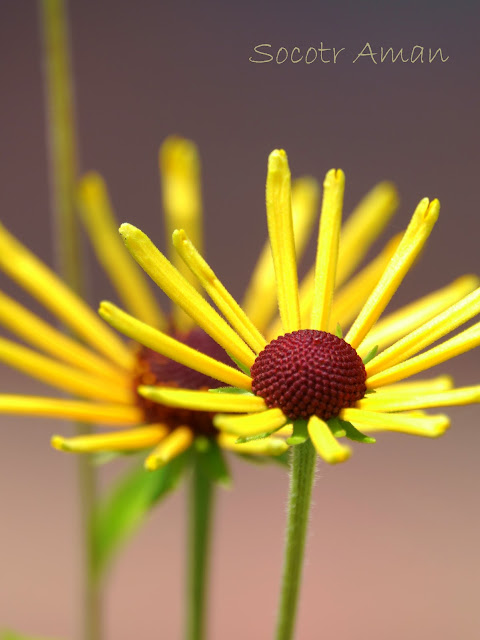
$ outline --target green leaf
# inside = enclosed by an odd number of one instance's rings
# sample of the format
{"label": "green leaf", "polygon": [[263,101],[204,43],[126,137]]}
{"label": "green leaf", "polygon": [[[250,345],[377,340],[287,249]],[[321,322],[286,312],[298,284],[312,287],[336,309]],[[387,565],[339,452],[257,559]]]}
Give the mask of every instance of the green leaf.
{"label": "green leaf", "polygon": [[286,440],[287,444],[292,445],[296,445],[304,443],[309,437],[307,426],[308,426],[308,420],[302,419],[298,419],[293,422],[293,432],[291,436]]}
{"label": "green leaf", "polygon": [[351,440],[360,442],[365,443],[374,443],[376,442],[375,438],[370,437],[360,432],[353,424],[338,417],[334,417],[327,421],[328,424],[332,431],[335,436],[340,437],[339,430],[343,431],[347,438]]}
{"label": "green leaf", "polygon": [[336,330],[335,329],[335,334],[338,338],[343,339],[343,332],[341,327],[339,323],[337,323]]}
{"label": "green leaf", "polygon": [[378,351],[378,345],[375,345],[362,360],[364,365],[365,365],[373,359],[376,355]]}
{"label": "green leaf", "polygon": [[[231,480],[231,475],[224,456],[219,446],[214,440],[205,438],[208,445],[207,447],[202,447],[199,451],[197,448],[197,460],[203,472],[209,477],[211,481],[219,484],[230,489],[232,483]],[[204,439],[197,438],[197,440],[202,440]]]}
{"label": "green leaf", "polygon": [[181,477],[189,452],[185,452],[163,467],[155,471],[147,471],[143,467],[130,470],[115,484],[106,497],[101,500],[93,516],[91,524],[91,533],[94,547],[93,562],[93,572],[96,579],[100,578],[117,550],[140,526],[147,516],[153,506],[176,487]]}
{"label": "green leaf", "polygon": [[250,368],[245,365],[236,359],[231,353],[227,351],[227,354],[240,370],[247,375],[250,376]]}

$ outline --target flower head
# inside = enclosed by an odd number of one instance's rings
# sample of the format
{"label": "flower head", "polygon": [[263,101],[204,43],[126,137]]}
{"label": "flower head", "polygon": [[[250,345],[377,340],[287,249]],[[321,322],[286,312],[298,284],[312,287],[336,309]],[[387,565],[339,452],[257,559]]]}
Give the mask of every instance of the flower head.
{"label": "flower head", "polygon": [[[340,230],[345,179],[342,170],[330,170],[325,178],[315,266],[299,288],[297,270],[298,245],[292,216],[290,172],[284,150],[270,154],[266,190],[267,215],[273,268],[269,267],[268,254],[263,253],[244,304],[250,315],[236,303],[182,229],[173,232],[173,246],[203,286],[223,316],[208,305],[140,230],[125,223],[119,230],[130,253],[159,286],[229,354],[244,373],[214,360],[189,359],[180,344],[164,343],[164,336],[105,302],[101,304],[100,315],[119,330],[171,358],[231,386],[209,391],[140,386],[140,395],[165,405],[215,412],[214,425],[224,434],[237,436],[244,444],[277,433],[290,433],[288,444],[298,444],[310,437],[320,456],[332,464],[347,459],[352,451],[337,439],[343,437],[363,442],[374,442],[373,438],[363,433],[388,430],[433,437],[443,434],[450,421],[444,413],[429,415],[423,409],[480,402],[480,385],[455,389],[449,376],[428,380],[405,380],[480,344],[480,323],[430,348],[433,344],[478,314],[480,307],[478,279],[469,275],[382,319],[382,313],[426,243],[439,214],[439,201],[421,200],[404,234],[391,240],[377,258],[347,283],[348,279],[390,216],[395,198],[390,185],[383,184],[375,189]],[[272,322],[271,293],[273,272],[280,319]],[[344,338],[340,329],[352,323]],[[256,327],[249,315],[259,320]]]}
{"label": "flower head", "polygon": [[[76,295],[44,264],[4,228],[0,226],[0,267],[24,289],[39,301],[73,332],[71,336],[65,335],[5,294],[0,293],[0,323],[35,348],[30,348],[4,338],[0,338],[0,360],[60,390],[73,395],[75,399],[5,394],[0,394],[0,412],[68,419],[122,429],[69,438],[54,436],[51,443],[58,449],[74,452],[134,451],[153,448],[146,460],[146,467],[155,470],[196,443],[200,446],[217,442],[222,448],[238,450],[237,437],[221,434],[213,422],[213,414],[161,405],[138,394],[137,386],[157,384],[198,390],[211,388],[221,384],[211,377],[193,370],[139,344],[125,343]],[[231,360],[212,338],[196,327],[182,309],[174,305],[170,317],[163,314],[141,273],[126,251],[118,235],[116,222],[103,180],[94,173],[85,175],[79,186],[78,204],[98,257],[112,281],[125,307],[148,325],[165,332],[165,341],[182,345],[186,358],[218,362],[218,366],[233,370],[230,380],[233,385],[245,384],[246,375],[226,365]],[[170,137],[160,149],[160,166],[167,231],[182,223],[201,247],[202,241],[201,204],[198,155],[194,145],[186,140]],[[242,453],[277,455],[287,449],[284,440],[275,437],[242,449]],[[180,260],[173,255],[172,259],[181,267]]]}

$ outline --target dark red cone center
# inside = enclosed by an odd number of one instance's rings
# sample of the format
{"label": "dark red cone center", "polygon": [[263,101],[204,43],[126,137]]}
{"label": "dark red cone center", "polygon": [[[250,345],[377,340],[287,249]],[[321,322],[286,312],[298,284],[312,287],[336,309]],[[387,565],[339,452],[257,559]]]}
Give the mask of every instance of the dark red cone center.
{"label": "dark red cone center", "polygon": [[280,408],[290,419],[305,418],[315,415],[324,420],[338,415],[342,409],[353,406],[366,392],[366,371],[361,359],[355,350],[341,338],[327,332],[314,330],[300,330],[283,335],[269,343],[256,359],[251,371],[253,392],[257,395],[263,397],[269,408]]}

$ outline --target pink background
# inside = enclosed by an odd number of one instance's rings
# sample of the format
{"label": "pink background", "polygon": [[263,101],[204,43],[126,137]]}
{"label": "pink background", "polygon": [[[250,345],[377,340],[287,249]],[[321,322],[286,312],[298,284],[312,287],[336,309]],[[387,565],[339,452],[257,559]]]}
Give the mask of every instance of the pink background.
{"label": "pink background", "polygon": [[[202,153],[208,258],[234,293],[240,297],[266,232],[263,197],[267,153],[274,147],[285,147],[294,174],[311,173],[321,179],[328,168],[341,166],[347,174],[346,212],[380,178],[396,181],[403,201],[389,232],[403,228],[417,201],[425,195],[442,199],[442,217],[416,270],[406,280],[391,308],[448,283],[462,273],[478,271],[478,125],[480,61],[476,46],[479,11],[467,1],[383,4],[373,2],[261,3],[171,3],[75,0],[70,4],[82,170],[97,169],[106,176],[120,220],[134,222],[165,247],[158,194],[156,156],[159,143],[172,132],[196,139]],[[297,638],[474,640],[480,636],[478,468],[478,406],[450,411],[454,426],[441,440],[431,441],[396,435],[381,436],[375,446],[356,445],[354,458],[343,467],[319,467]],[[0,626],[39,636],[74,638],[79,613],[76,606],[80,566],[75,503],[75,466],[73,458],[52,451],[47,444],[52,431],[69,432],[69,426],[40,420],[0,417],[0,485]],[[219,492],[214,548],[209,639],[271,638],[281,568],[287,475],[279,468],[251,467],[234,461],[235,489]],[[0,4],[1,168],[0,208],[3,223],[52,265],[39,34],[35,3],[11,2]],[[181,638],[185,493],[181,490],[153,513],[147,525],[128,546],[111,574],[106,599],[106,639]],[[309,47],[321,44],[348,49],[336,64],[250,64],[255,44]],[[350,62],[368,41],[374,47],[441,47],[450,60],[444,64]],[[434,371],[453,372],[459,385],[478,384],[478,350]],[[45,393],[45,388],[2,367],[1,392]],[[91,304],[113,294],[91,258]],[[122,469],[115,463],[102,472],[106,484]],[[0,286],[26,300],[2,275]]]}

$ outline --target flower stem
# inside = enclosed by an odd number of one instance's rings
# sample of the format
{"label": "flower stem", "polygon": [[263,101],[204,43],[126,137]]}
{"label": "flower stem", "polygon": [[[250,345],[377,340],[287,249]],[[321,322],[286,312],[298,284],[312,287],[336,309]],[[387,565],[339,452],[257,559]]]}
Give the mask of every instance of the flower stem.
{"label": "flower stem", "polygon": [[208,570],[210,550],[210,536],[213,501],[213,485],[211,480],[202,468],[200,460],[201,453],[195,452],[189,499],[188,548],[187,591],[187,610],[185,640],[203,640],[206,636],[206,609],[208,577]]}
{"label": "flower stem", "polygon": [[288,507],[288,514],[284,563],[280,603],[278,614],[276,634],[276,640],[291,640],[293,637],[301,578],[313,483],[315,474],[316,452],[309,439],[305,443],[292,447],[292,463]]}
{"label": "flower stem", "polygon": [[[83,277],[77,218],[75,214],[75,196],[77,176],[77,148],[73,102],[73,86],[70,60],[66,5],[65,0],[39,0],[39,9],[42,25],[46,107],[47,113],[47,140],[49,149],[52,210],[54,216],[55,242],[59,271],[68,285],[78,294],[83,293]],[[96,474],[88,456],[78,456],[78,476],[80,511],[84,553],[83,626],[81,636],[84,640],[99,640],[101,636],[100,627],[100,601],[92,570],[94,550],[91,527],[92,516],[96,500]],[[90,433],[92,427],[82,424],[75,424],[76,435]]]}

